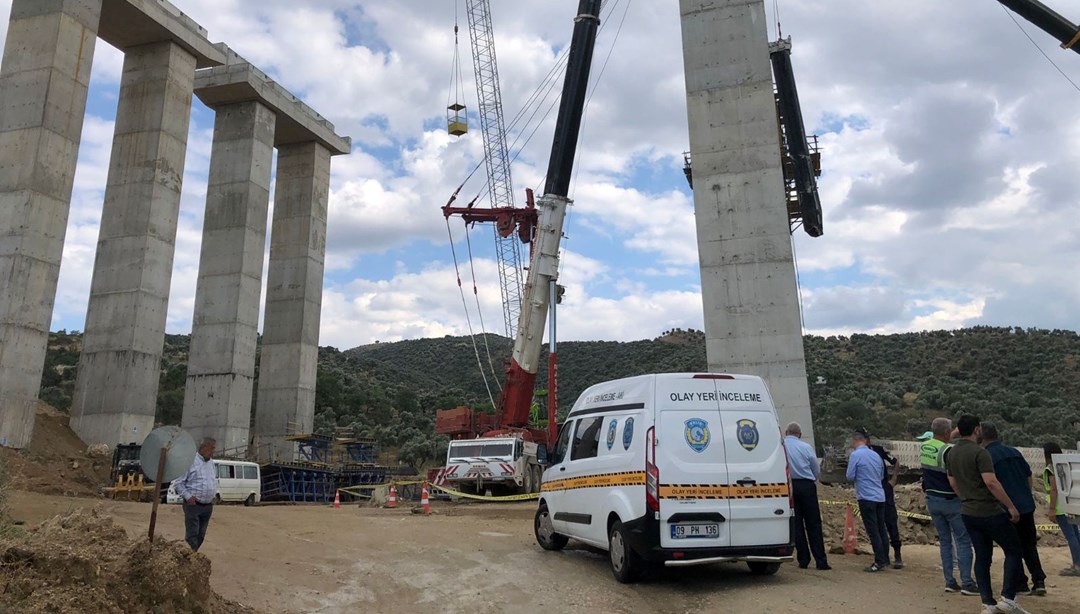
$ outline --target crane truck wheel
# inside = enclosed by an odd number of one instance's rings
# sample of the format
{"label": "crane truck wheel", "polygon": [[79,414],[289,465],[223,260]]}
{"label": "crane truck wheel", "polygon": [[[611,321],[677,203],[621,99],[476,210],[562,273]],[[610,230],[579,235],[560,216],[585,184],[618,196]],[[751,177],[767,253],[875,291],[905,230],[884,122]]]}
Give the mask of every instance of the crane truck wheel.
{"label": "crane truck wheel", "polygon": [[612,572],[616,580],[622,583],[632,583],[638,580],[642,574],[644,563],[638,554],[631,548],[627,539],[626,531],[619,520],[615,520],[611,527],[609,534],[609,556]]}
{"label": "crane truck wheel", "polygon": [[534,477],[530,467],[526,465],[525,471],[523,472],[521,489],[525,493],[533,493],[533,483]]}
{"label": "crane truck wheel", "polygon": [[545,550],[552,551],[558,551],[563,549],[567,544],[569,539],[567,536],[555,533],[546,504],[539,504],[534,520],[534,532],[537,543]]}
{"label": "crane truck wheel", "polygon": [[532,472],[533,470],[534,480],[533,479],[534,488],[533,492],[537,493],[541,492],[542,480],[542,476],[543,472],[541,466],[535,465],[531,467]]}

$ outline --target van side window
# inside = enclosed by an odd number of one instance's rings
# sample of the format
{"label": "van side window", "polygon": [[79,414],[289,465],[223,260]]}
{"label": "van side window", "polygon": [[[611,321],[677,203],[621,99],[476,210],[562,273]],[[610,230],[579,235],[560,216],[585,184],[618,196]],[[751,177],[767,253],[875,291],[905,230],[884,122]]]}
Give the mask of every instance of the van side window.
{"label": "van side window", "polygon": [[590,418],[584,418],[578,421],[575,431],[575,436],[571,454],[571,460],[578,460],[590,458],[597,456],[601,428],[603,421],[603,417],[592,417]]}
{"label": "van side window", "polygon": [[220,479],[227,479],[233,477],[233,466],[229,465],[219,464],[215,464],[217,477]]}
{"label": "van side window", "polygon": [[258,473],[258,468],[253,466],[243,466],[243,478],[250,480],[255,480],[259,478]]}
{"label": "van side window", "polygon": [[550,464],[555,465],[560,463],[564,460],[568,446],[569,437],[573,423],[568,421],[562,425],[555,447],[550,456]]}

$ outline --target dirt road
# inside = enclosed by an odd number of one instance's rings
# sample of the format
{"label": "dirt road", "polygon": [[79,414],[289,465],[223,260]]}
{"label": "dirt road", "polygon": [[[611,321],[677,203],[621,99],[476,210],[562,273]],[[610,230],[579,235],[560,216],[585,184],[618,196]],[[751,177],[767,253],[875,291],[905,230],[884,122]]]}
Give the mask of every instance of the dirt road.
{"label": "dirt road", "polygon": [[[744,565],[717,565],[665,571],[661,577],[635,586],[618,585],[612,578],[604,554],[572,543],[563,553],[547,553],[536,547],[531,534],[532,504],[440,505],[433,517],[414,516],[407,511],[345,507],[255,507],[223,506],[216,508],[203,552],[213,561],[212,587],[224,596],[266,612],[587,612],[681,613],[686,612],[847,612],[863,608],[877,612],[979,612],[978,598],[944,594],[936,547],[913,546],[905,550],[907,569],[871,575],[860,571],[869,562],[866,557],[832,556],[833,571],[801,570],[786,564],[775,577],[752,577]],[[14,492],[11,500],[13,516],[31,523],[80,507],[100,506],[132,535],[144,533],[150,512],[149,504],[97,501]],[[1023,597],[1022,604],[1034,614],[1075,612],[1080,598],[1080,580],[1056,576],[1069,557],[1065,548],[1044,549],[1043,563],[1051,573],[1047,597]],[[182,513],[177,506],[165,506],[159,515],[159,534],[170,540],[182,538]]]}

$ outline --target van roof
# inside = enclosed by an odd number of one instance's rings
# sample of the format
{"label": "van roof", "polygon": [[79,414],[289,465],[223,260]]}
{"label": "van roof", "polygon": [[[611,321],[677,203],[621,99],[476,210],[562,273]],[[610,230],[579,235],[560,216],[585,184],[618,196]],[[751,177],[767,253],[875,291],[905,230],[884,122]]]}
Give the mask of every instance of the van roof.
{"label": "van roof", "polygon": [[756,383],[766,388],[761,376],[721,373],[681,372],[671,373],[647,374],[603,382],[587,388],[576,401],[568,417],[590,413],[602,409],[609,411],[642,409],[651,401],[657,388],[663,389],[676,383],[688,380],[730,380]]}

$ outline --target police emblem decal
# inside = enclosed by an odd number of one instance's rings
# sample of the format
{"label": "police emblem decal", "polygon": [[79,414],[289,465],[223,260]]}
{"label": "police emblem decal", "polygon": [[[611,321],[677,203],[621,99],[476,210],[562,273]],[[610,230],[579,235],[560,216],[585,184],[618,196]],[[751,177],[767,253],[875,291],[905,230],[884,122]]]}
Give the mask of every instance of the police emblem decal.
{"label": "police emblem decal", "polygon": [[612,449],[616,436],[617,420],[613,419],[610,423],[606,439],[607,449],[610,450]]}
{"label": "police emblem decal", "polygon": [[696,418],[685,421],[684,436],[688,446],[694,451],[699,453],[704,451],[708,446],[711,440],[711,435],[709,430],[707,421]]}
{"label": "police emblem decal", "polygon": [[760,436],[756,423],[752,420],[748,419],[743,419],[736,422],[737,429],[736,433],[739,444],[747,451],[751,451],[756,448],[759,442]]}
{"label": "police emblem decal", "polygon": [[629,416],[626,421],[623,431],[622,442],[624,450],[628,450],[633,440],[633,434],[634,418]]}

